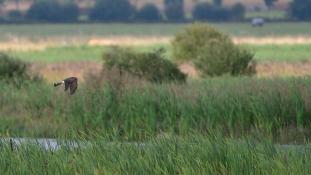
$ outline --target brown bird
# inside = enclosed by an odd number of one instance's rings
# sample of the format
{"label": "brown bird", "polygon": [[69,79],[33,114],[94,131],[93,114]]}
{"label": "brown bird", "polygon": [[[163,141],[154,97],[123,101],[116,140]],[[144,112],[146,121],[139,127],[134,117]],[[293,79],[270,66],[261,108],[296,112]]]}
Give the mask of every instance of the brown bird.
{"label": "brown bird", "polygon": [[56,87],[60,85],[65,84],[65,89],[63,90],[67,91],[69,87],[70,93],[70,95],[73,95],[75,92],[78,86],[78,79],[75,77],[70,77],[63,80],[64,81],[54,83],[54,87]]}

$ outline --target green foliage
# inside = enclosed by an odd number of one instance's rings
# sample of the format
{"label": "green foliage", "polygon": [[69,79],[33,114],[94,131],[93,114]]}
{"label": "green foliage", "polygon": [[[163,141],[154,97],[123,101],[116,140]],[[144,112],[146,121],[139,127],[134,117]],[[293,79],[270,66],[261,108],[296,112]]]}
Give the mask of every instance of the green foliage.
{"label": "green foliage", "polygon": [[[54,137],[73,134],[90,137],[94,134],[112,135],[116,138],[130,140],[143,140],[150,137],[155,137],[167,134],[173,134],[182,137],[192,132],[199,133],[203,135],[217,133],[223,136],[237,137],[252,136],[259,138],[264,137],[276,141],[287,142],[291,141],[302,142],[306,139],[310,140],[311,116],[310,100],[311,96],[311,77],[286,79],[282,78],[274,78],[260,79],[245,77],[234,78],[230,77],[222,78],[213,78],[200,81],[192,81],[186,84],[158,84],[139,81],[131,81],[121,94],[117,96],[117,90],[109,86],[102,86],[94,89],[90,84],[79,83],[79,89],[74,96],[64,95],[63,89],[54,89],[51,84],[43,84],[29,83],[19,88],[7,83],[0,82],[0,113],[1,117],[0,131],[8,135],[39,137]],[[109,78],[116,75],[108,74]]]}
{"label": "green foliage", "polygon": [[174,59],[188,60],[192,61],[199,70],[205,75],[213,76],[217,76],[225,74],[236,75],[240,75],[244,73],[255,72],[249,69],[253,69],[255,68],[250,66],[250,64],[253,58],[253,54],[246,50],[234,45],[230,38],[226,35],[213,28],[208,25],[204,24],[195,24],[188,27],[181,33],[177,34],[175,38],[172,43]]}
{"label": "green foliage", "polygon": [[153,82],[159,83],[173,81],[185,81],[186,77],[178,68],[177,66],[168,60],[163,57],[163,50],[158,50],[153,52],[145,53],[140,53],[132,51],[128,49],[124,49],[115,47],[109,51],[105,53],[103,57],[105,66],[110,69],[115,68],[119,70],[120,76],[124,73],[128,73],[137,77]]}
{"label": "green foliage", "polygon": [[3,83],[11,84],[16,87],[21,88],[21,85],[26,85],[24,84],[28,82],[33,83],[42,83],[43,79],[38,75],[32,75],[29,73],[28,64],[16,58],[15,58],[3,53],[0,53],[0,84]]}
{"label": "green foliage", "polygon": [[28,79],[29,77],[29,75],[27,73],[27,64],[15,58],[13,58],[3,53],[0,53],[0,79],[9,79],[13,80],[14,78],[23,79]]}
{"label": "green foliage", "polygon": [[114,1],[108,0],[97,0],[93,8],[92,8],[89,16],[91,20],[106,21],[126,21],[131,20],[135,13],[135,8],[132,6],[128,0],[112,0]]}
{"label": "green foliage", "polygon": [[165,13],[167,20],[172,21],[180,21],[184,20],[184,0],[166,0],[164,1],[165,9]]}
{"label": "green foliage", "polygon": [[44,1],[35,1],[28,10],[26,16],[29,19],[38,21],[59,22],[76,21],[79,15],[79,9],[76,4],[72,3],[61,4],[56,1],[51,0],[48,0]]}
{"label": "green foliage", "polygon": [[161,21],[162,19],[161,15],[158,9],[154,4],[149,3],[145,5],[136,13],[135,18],[141,21],[150,22],[152,22]]}
{"label": "green foliage", "polygon": [[294,0],[294,1],[290,3],[290,8],[289,12],[292,17],[297,19],[300,20],[305,21],[303,20],[310,21],[311,19],[311,1],[309,0]]}

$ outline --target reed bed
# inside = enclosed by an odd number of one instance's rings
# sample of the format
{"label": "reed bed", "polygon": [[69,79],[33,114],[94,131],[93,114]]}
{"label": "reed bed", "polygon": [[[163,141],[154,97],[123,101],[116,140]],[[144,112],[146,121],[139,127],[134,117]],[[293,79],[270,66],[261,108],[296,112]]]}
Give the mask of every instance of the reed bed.
{"label": "reed bed", "polygon": [[304,141],[310,133],[311,110],[310,106],[311,92],[311,78],[251,78],[247,77],[231,78],[223,77],[192,81],[185,84],[166,84],[158,85],[128,80],[128,83],[107,85],[99,85],[97,81],[81,84],[75,96],[69,96],[60,89],[54,89],[50,84],[27,83],[18,88],[1,81],[0,92],[0,130],[3,136],[29,136],[54,137],[71,134],[90,137],[94,134],[106,134],[127,140],[140,140],[165,134],[176,134],[182,136],[195,132],[206,134],[217,132],[227,136],[238,137],[251,134],[272,138],[276,138],[280,141],[298,140]]}
{"label": "reed bed", "polygon": [[270,174],[310,174],[311,150],[310,144],[303,146],[288,146],[274,145],[269,142],[258,143],[251,140],[240,141],[229,139],[224,139],[217,136],[207,138],[200,136],[194,135],[186,138],[169,137],[151,140],[142,144],[118,142],[107,142],[101,139],[94,141],[87,146],[83,145],[73,148],[66,144],[63,144],[60,149],[52,151],[46,150],[37,144],[31,143],[26,143],[14,149],[6,142],[0,142],[0,168],[2,173],[7,174]]}

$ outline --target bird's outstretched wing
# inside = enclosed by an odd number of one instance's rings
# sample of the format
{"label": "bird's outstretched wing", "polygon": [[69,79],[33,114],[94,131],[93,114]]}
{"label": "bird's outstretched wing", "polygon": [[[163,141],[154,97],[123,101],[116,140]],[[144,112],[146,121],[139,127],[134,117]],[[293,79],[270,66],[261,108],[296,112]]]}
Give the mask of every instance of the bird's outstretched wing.
{"label": "bird's outstretched wing", "polygon": [[70,88],[70,93],[71,95],[74,94],[78,86],[77,79],[71,83]]}

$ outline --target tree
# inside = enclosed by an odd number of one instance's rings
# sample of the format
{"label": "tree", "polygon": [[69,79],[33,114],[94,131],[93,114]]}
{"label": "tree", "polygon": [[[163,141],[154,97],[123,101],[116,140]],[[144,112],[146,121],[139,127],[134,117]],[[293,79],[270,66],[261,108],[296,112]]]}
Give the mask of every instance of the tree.
{"label": "tree", "polygon": [[295,0],[291,3],[290,4],[290,8],[289,10],[290,16],[299,20],[311,20],[311,0]]}
{"label": "tree", "polygon": [[97,0],[94,6],[91,10],[89,18],[93,20],[106,21],[127,21],[131,19],[134,16],[135,12],[135,8],[130,4],[128,0]]}
{"label": "tree", "polygon": [[168,20],[173,21],[180,21],[184,19],[184,0],[166,0],[164,1],[165,9],[165,14]]}
{"label": "tree", "polygon": [[213,3],[214,5],[219,7],[222,6],[222,0],[213,0]]}
{"label": "tree", "polygon": [[201,2],[203,3],[198,3],[194,8],[192,12],[192,15],[194,19],[201,20],[220,21],[226,21],[230,19],[230,10],[227,9],[223,7],[215,6],[207,2]]}
{"label": "tree", "polygon": [[56,1],[50,0],[47,0],[43,1],[38,1],[34,2],[28,10],[26,16],[28,18],[34,20],[44,21],[53,22],[58,22],[73,21],[77,20],[77,19],[79,15],[79,10],[76,4],[72,3],[61,4]]}
{"label": "tree", "polygon": [[26,17],[30,19],[35,20],[47,21],[56,22],[60,21],[62,13],[62,10],[60,5],[58,2],[50,0],[46,1],[42,1],[34,2],[28,10],[26,16]]}
{"label": "tree", "polygon": [[275,2],[279,1],[277,0],[264,0],[266,6],[269,8],[273,6]]}
{"label": "tree", "polygon": [[154,4],[149,3],[145,5],[137,12],[137,13],[135,17],[139,20],[148,21],[160,21],[162,18],[160,13],[158,9]]}
{"label": "tree", "polygon": [[244,5],[241,3],[236,3],[236,4],[232,6],[231,11],[231,15],[232,13],[231,18],[234,20],[240,20],[244,18],[246,10]]}

